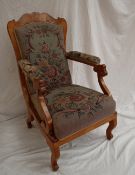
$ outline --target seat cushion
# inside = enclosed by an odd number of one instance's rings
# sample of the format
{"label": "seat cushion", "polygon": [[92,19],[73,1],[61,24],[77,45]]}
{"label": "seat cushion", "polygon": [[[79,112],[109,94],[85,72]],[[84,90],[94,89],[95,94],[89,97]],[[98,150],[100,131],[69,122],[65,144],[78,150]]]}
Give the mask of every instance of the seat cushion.
{"label": "seat cushion", "polygon": [[48,108],[53,120],[54,132],[57,138],[60,139],[73,133],[95,122],[100,119],[109,115],[110,115],[115,112],[116,105],[114,100],[113,99],[113,98],[96,91],[77,85],[68,85],[70,86],[66,86],[59,88],[58,88],[52,91],[46,96],[45,97]]}

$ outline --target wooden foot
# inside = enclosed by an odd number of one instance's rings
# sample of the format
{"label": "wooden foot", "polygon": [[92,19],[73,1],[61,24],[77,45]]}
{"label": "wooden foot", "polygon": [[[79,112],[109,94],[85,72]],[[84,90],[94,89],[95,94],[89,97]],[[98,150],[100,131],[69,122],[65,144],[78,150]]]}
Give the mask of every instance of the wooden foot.
{"label": "wooden foot", "polygon": [[53,146],[51,150],[52,150],[51,161],[52,169],[53,171],[57,171],[59,167],[57,163],[57,161],[60,156],[60,152],[59,147],[57,147]]}
{"label": "wooden foot", "polygon": [[32,122],[34,119],[32,115],[30,114],[28,118],[26,119],[26,123],[28,128],[32,128]]}
{"label": "wooden foot", "polygon": [[32,124],[30,120],[28,119],[30,118],[26,119],[26,123],[28,128],[32,128]]}
{"label": "wooden foot", "polygon": [[113,119],[113,120],[109,122],[109,125],[106,131],[106,135],[108,140],[111,140],[113,137],[112,130],[116,127],[117,123],[117,118]]}

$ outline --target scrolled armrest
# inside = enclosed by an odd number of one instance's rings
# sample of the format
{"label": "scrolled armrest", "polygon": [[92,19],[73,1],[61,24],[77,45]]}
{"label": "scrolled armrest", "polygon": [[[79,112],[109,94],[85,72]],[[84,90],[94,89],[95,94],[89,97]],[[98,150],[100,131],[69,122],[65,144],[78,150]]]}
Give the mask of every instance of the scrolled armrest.
{"label": "scrolled armrest", "polygon": [[106,65],[104,64],[100,64],[102,65],[98,65],[94,66],[94,71],[98,73],[97,74],[101,77],[103,77],[107,75],[108,73],[106,67]]}
{"label": "scrolled armrest", "polygon": [[38,66],[34,65],[32,65],[27,59],[23,59],[18,62],[19,66],[24,74],[26,79],[28,78],[32,81],[33,87],[36,92],[36,97],[39,101],[40,106],[42,111],[43,111],[45,115],[44,120],[43,118],[40,122],[42,123],[40,123],[45,130],[47,134],[51,133],[52,129],[52,119],[49,113],[45,102],[44,96],[45,92],[46,94],[47,92],[44,79],[42,79],[37,72],[38,72]]}
{"label": "scrolled armrest", "polygon": [[21,69],[24,73],[32,73],[36,71],[36,66],[34,66],[26,59],[22,59],[18,61],[18,63]]}
{"label": "scrolled armrest", "polygon": [[100,64],[100,58],[99,58],[95,56],[83,53],[76,51],[71,51],[66,53],[66,58],[72,60],[80,62],[86,64],[93,66]]}
{"label": "scrolled armrest", "polygon": [[100,58],[99,58],[95,56],[90,55],[76,51],[71,51],[66,53],[66,58],[72,60],[80,62],[88,65],[93,66],[93,69],[97,74],[99,84],[104,94],[109,95],[107,96],[111,96],[111,94],[104,81],[103,77],[107,75],[106,65],[104,64],[100,64]]}
{"label": "scrolled armrest", "polygon": [[22,72],[24,72],[25,76],[31,79],[31,80],[33,84],[33,88],[37,91],[38,91],[38,94],[41,95],[47,93],[46,86],[45,87],[45,82],[42,78],[42,77],[39,76],[37,72],[38,68],[38,66],[34,65],[33,65],[26,59],[22,59],[18,62],[20,69],[21,67]]}

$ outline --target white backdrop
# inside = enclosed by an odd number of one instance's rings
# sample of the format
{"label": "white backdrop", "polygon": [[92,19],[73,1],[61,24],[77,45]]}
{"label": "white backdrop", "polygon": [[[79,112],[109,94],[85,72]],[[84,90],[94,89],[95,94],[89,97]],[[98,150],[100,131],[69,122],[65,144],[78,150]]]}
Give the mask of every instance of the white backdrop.
{"label": "white backdrop", "polygon": [[[68,23],[67,50],[77,50],[101,57],[102,63],[106,63],[109,74],[105,79],[108,86],[117,102],[117,108],[119,120],[118,126],[115,131],[116,135],[116,140],[108,143],[100,134],[106,128],[102,127],[83,138],[74,142],[73,147],[68,150],[68,148],[63,148],[63,154],[71,154],[71,157],[69,155],[64,157],[60,163],[64,167],[62,172],[59,171],[58,174],[85,174],[83,170],[85,166],[86,174],[99,175],[103,174],[112,175],[110,174],[134,175],[135,149],[134,151],[135,143],[134,139],[135,123],[135,67],[135,31],[135,0],[26,0],[0,0],[0,122],[0,143],[2,140],[3,146],[3,150],[0,146],[0,152],[3,156],[2,162],[6,159],[5,157],[10,155],[12,149],[7,146],[4,151],[5,144],[9,144],[5,138],[9,136],[10,143],[11,141],[10,136],[16,139],[14,150],[13,151],[24,149],[24,147],[18,147],[21,139],[17,143],[18,137],[23,139],[24,139],[23,146],[29,141],[28,137],[25,141],[25,133],[23,136],[18,134],[24,132],[23,122],[26,111],[20,85],[17,67],[14,52],[9,38],[7,32],[6,26],[8,21],[14,19],[18,19],[22,14],[35,11],[40,12],[46,12],[55,17],[65,17]],[[73,82],[82,85],[100,90],[97,84],[96,76],[92,70],[88,66],[73,62],[69,63],[73,79]],[[37,161],[40,165],[39,155],[42,157],[42,152],[48,150],[44,150],[44,145],[39,138],[34,142],[36,150],[40,149],[41,153],[37,155]],[[8,168],[6,167],[4,162],[1,166],[3,174],[0,173],[0,175],[5,175],[13,168],[9,157]],[[79,150],[80,152],[80,156],[77,160],[78,164],[73,161],[74,166],[69,164],[69,171],[65,163],[70,161],[72,155],[77,156]],[[36,139],[38,134],[36,128],[33,132],[29,131],[33,138]],[[26,169],[27,174],[37,170],[28,166]],[[40,173],[50,172],[50,169],[44,169]],[[83,151],[91,152],[83,157]],[[103,156],[100,158],[97,162],[98,153]],[[18,169],[18,171],[23,168],[22,163]],[[84,144],[77,145],[82,141],[84,139]],[[111,170],[110,165],[116,161],[113,165]],[[7,152],[6,156],[4,155],[3,151]],[[93,140],[94,136],[99,139]],[[33,155],[34,159],[36,165],[36,159]],[[95,158],[91,154],[95,154]],[[34,163],[30,165],[34,167]],[[75,170],[79,167],[79,171]],[[48,167],[48,162],[45,166]],[[16,124],[12,121],[15,120]],[[41,146],[38,147],[40,142]],[[95,152],[92,151],[96,148]]]}

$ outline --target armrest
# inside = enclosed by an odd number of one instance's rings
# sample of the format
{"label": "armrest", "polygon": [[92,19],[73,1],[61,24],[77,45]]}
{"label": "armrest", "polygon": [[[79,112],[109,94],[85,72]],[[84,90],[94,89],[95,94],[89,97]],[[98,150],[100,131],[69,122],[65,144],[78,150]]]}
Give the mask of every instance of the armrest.
{"label": "armrest", "polygon": [[44,121],[43,119],[40,124],[41,124],[41,125],[45,130],[48,135],[52,132],[52,119],[49,112],[47,107],[46,104],[44,97],[44,95],[47,91],[46,89],[44,80],[36,74],[37,69],[38,71],[38,66],[34,65],[34,67],[27,59],[23,59],[18,62],[19,66],[20,67],[22,71],[25,75],[26,78],[30,78],[33,84],[33,87],[36,91],[37,98],[39,101],[41,107],[41,111],[42,109],[45,115]]}
{"label": "armrest", "polygon": [[97,73],[98,81],[99,84],[101,89],[102,89],[103,93],[109,96],[111,96],[111,94],[104,81],[103,77],[107,75],[106,65],[104,64],[100,64],[100,58],[99,58],[95,56],[90,55],[83,53],[82,53],[75,51],[71,51],[66,53],[66,58],[72,60],[80,62],[94,67],[93,70]]}
{"label": "armrest", "polygon": [[76,51],[71,51],[66,53],[66,58],[72,60],[77,61],[82,63],[87,64],[91,66],[94,66],[100,64],[100,58],[96,57],[97,56],[90,55]]}
{"label": "armrest", "polygon": [[34,65],[33,65],[26,59],[20,59],[22,60],[18,61],[19,67],[20,67],[22,71],[28,79],[29,77],[33,83],[33,86],[36,91],[38,91],[38,94],[45,94],[46,90],[47,91],[45,87],[45,83],[43,79],[38,75],[36,73],[37,69],[38,71],[38,66]]}
{"label": "armrest", "polygon": [[21,69],[24,73],[34,73],[36,70],[36,66],[34,66],[26,59],[22,59],[18,61],[18,63]]}

